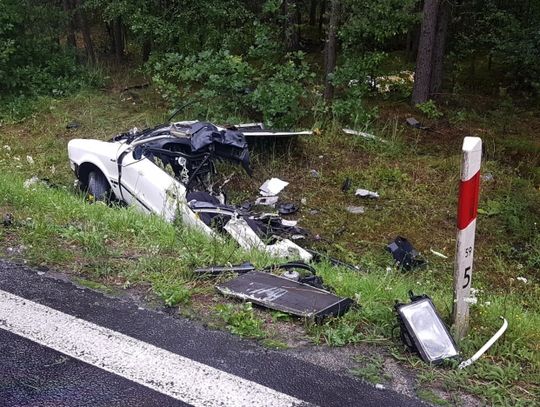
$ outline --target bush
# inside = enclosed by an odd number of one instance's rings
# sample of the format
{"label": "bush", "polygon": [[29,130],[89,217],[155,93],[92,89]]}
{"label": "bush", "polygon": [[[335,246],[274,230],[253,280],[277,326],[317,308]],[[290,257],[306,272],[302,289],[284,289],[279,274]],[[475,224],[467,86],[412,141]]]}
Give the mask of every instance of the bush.
{"label": "bush", "polygon": [[302,53],[288,54],[283,62],[268,63],[263,67],[256,68],[254,63],[249,62],[241,56],[235,55],[226,50],[213,51],[209,50],[193,55],[182,55],[175,53],[153,55],[146,68],[150,74],[161,96],[173,106],[182,104],[187,100],[195,101],[195,114],[216,120],[227,120],[231,117],[249,117],[255,115],[263,119],[270,125],[281,127],[292,127],[303,115],[303,104],[309,102],[309,88],[314,76],[309,70]]}
{"label": "bush", "polygon": [[303,102],[308,102],[309,88],[306,92],[306,87],[311,87],[313,84],[314,74],[310,72],[309,68],[303,57],[303,54],[299,52],[282,64],[273,65],[270,70],[272,72],[265,78],[260,80],[255,90],[251,95],[252,106],[259,112],[262,113],[264,121],[272,126],[281,127],[289,127],[302,118],[307,110],[303,107]]}

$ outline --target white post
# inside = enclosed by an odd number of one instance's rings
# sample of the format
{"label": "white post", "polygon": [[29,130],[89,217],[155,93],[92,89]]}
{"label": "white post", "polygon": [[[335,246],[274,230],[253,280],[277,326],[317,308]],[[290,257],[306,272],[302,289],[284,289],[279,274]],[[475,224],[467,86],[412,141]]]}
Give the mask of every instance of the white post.
{"label": "white post", "polygon": [[463,153],[457,220],[457,236],[454,273],[454,290],[453,321],[457,341],[467,335],[469,320],[469,305],[468,300],[470,296],[475,238],[476,220],[478,207],[482,145],[481,139],[477,137],[465,137],[462,149]]}

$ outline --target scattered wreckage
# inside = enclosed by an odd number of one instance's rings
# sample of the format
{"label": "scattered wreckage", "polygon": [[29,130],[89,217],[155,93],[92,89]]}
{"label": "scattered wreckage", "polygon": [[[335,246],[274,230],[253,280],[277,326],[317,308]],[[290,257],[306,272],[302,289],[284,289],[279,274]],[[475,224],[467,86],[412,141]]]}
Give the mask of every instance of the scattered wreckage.
{"label": "scattered wreckage", "polygon": [[[248,209],[233,206],[227,203],[224,193],[212,183],[212,177],[216,172],[215,161],[228,160],[240,164],[247,173],[251,174],[249,150],[246,138],[267,137],[282,137],[312,134],[308,131],[292,132],[266,130],[261,123],[254,123],[223,127],[206,122],[192,121],[180,121],[161,125],[145,130],[132,129],[128,132],[118,134],[108,141],[89,139],[73,139],[68,144],[68,152],[71,166],[81,186],[98,201],[113,198],[124,203],[137,206],[145,212],[158,214],[170,222],[180,215],[184,224],[197,228],[212,236],[227,233],[245,249],[260,249],[272,255],[285,258],[292,257],[308,261],[312,258],[311,254],[287,237],[303,233],[298,227],[285,222],[277,215],[251,213]],[[263,195],[269,197],[277,194],[287,184],[282,181],[275,179],[264,185]]]}
{"label": "scattered wreckage", "polygon": [[[287,237],[301,236],[306,233],[293,222],[274,214],[256,214],[251,212],[251,205],[239,207],[228,204],[221,188],[215,188],[212,178],[216,173],[216,160],[228,160],[239,164],[251,175],[249,152],[246,137],[280,137],[312,133],[308,132],[276,132],[265,129],[259,124],[220,127],[206,122],[184,121],[166,124],[141,131],[136,129],[116,135],[109,141],[82,139],[71,140],[67,147],[72,168],[81,186],[97,200],[114,199],[138,207],[146,212],[155,213],[172,222],[179,215],[184,224],[197,228],[212,236],[228,233],[243,249],[259,249],[277,257],[301,259],[306,262],[322,256],[318,253],[302,248]],[[258,271],[249,263],[231,267],[218,267],[202,269],[203,273],[213,275],[228,271],[236,271],[240,276],[216,287],[224,295],[246,299],[263,306],[318,320],[330,315],[339,316],[348,310],[353,301],[347,298],[341,298],[329,292],[311,266],[301,261],[276,267],[288,272],[279,277],[266,270]],[[279,192],[289,183],[273,177],[260,187],[261,197],[255,202],[259,205],[276,206]],[[299,209],[294,204],[282,203],[277,208],[279,214],[291,214]],[[307,271],[308,276],[300,276],[297,269]]]}
{"label": "scattered wreckage", "polygon": [[[277,257],[302,259],[260,270],[248,262],[235,266],[216,266],[195,270],[195,275],[214,276],[229,272],[235,272],[237,276],[215,286],[223,295],[249,301],[261,306],[320,321],[327,316],[339,316],[348,311],[355,301],[334,295],[307,262],[322,260],[360,272],[358,268],[296,244],[292,238],[306,233],[292,221],[283,219],[277,214],[260,214],[251,212],[252,204],[234,206],[227,203],[225,193],[213,183],[217,160],[229,160],[242,166],[247,173],[251,174],[249,150],[246,137],[286,137],[312,133],[307,131],[299,132],[278,132],[266,129],[259,123],[230,126],[217,126],[211,123],[195,121],[178,121],[142,130],[135,129],[117,135],[108,141],[88,139],[73,139],[68,144],[70,164],[81,186],[98,201],[113,199],[159,215],[171,222],[180,216],[182,222],[215,237],[227,233],[244,249],[259,249]],[[411,304],[396,304],[395,309],[402,341],[428,363],[438,363],[449,358],[459,357],[459,350],[430,298],[426,295],[416,296],[410,292]],[[406,239],[399,236],[387,246],[399,269],[408,271],[427,263]],[[294,204],[282,203],[278,205],[278,194],[288,183],[273,177],[261,186],[261,196],[254,204],[278,208],[278,213],[284,215],[296,212],[298,208]],[[503,327],[470,359],[458,366],[463,369],[480,357],[504,332],[509,324],[504,320]],[[379,198],[379,193],[358,188],[354,194],[361,198]],[[348,178],[341,187],[347,193],[353,184]],[[344,129],[349,135],[360,133]],[[374,138],[369,134],[360,134],[365,137]]]}

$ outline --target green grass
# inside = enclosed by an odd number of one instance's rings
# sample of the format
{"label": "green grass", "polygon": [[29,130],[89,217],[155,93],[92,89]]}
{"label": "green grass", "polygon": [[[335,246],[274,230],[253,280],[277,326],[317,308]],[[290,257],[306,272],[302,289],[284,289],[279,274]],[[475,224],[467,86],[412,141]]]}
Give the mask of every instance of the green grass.
{"label": "green grass", "polygon": [[[0,126],[0,214],[13,213],[15,221],[11,227],[0,227],[0,250],[35,264],[58,268],[85,280],[81,284],[95,288],[138,288],[154,295],[163,305],[180,308],[180,312],[227,329],[238,335],[261,339],[268,347],[279,348],[286,342],[274,334],[272,324],[301,324],[311,341],[320,345],[347,346],[361,343],[389,347],[400,364],[412,370],[438,391],[474,393],[491,405],[529,404],[539,396],[540,306],[537,272],[540,266],[540,199],[537,182],[527,166],[538,167],[534,147],[522,152],[527,143],[538,144],[522,123],[511,139],[526,139],[520,150],[499,132],[499,125],[482,116],[467,114],[459,126],[469,125],[482,135],[485,146],[484,172],[491,172],[494,180],[482,182],[473,286],[479,289],[478,304],[471,308],[471,334],[459,344],[464,357],[469,357],[499,328],[501,314],[509,320],[509,330],[485,356],[463,372],[452,367],[430,368],[405,351],[393,338],[395,300],[407,301],[407,291],[430,294],[443,318],[448,322],[452,305],[452,282],[459,153],[462,130],[449,129],[445,136],[404,128],[398,116],[382,117],[369,130],[389,143],[379,143],[341,134],[337,130],[283,145],[254,146],[254,178],[245,177],[235,166],[219,165],[224,177],[235,173],[229,187],[231,198],[237,203],[256,196],[259,184],[272,175],[291,182],[282,194],[284,200],[304,204],[295,219],[320,237],[306,243],[345,260],[360,264],[366,272],[354,272],[324,263],[316,265],[317,271],[338,295],[353,297],[360,305],[341,317],[317,325],[232,302],[214,294],[214,280],[195,279],[192,269],[213,264],[240,263],[248,260],[261,267],[276,261],[259,252],[246,253],[228,239],[217,240],[177,224],[170,224],[155,216],[146,216],[132,208],[93,204],[73,188],[73,176],[68,165],[66,146],[68,140],[77,137],[105,138],[133,126],[144,127],[164,119],[163,109],[148,89],[134,105],[119,94],[84,92],[64,100],[51,100],[25,122]],[[395,270],[384,246],[397,235],[404,235],[427,257],[429,267],[407,273]],[[365,188],[380,192],[380,200],[362,200],[339,190],[345,178],[351,178],[354,188]],[[368,359],[360,368],[359,375],[375,378],[379,363]],[[343,209],[352,203],[367,208],[364,215],[351,215]],[[35,175],[50,180],[24,189],[24,181]],[[520,167],[507,160],[504,152],[519,154]],[[64,129],[71,120],[83,125],[78,131]],[[445,260],[430,254],[429,248],[445,253],[450,258]],[[313,178],[309,170],[316,169],[322,176]],[[423,397],[437,394],[428,388]],[[528,278],[526,284],[516,277]]]}
{"label": "green grass", "polygon": [[371,383],[376,384],[381,384],[386,382],[391,378],[388,374],[384,372],[384,359],[381,355],[366,356],[362,355],[358,355],[354,360],[361,365],[358,367],[354,367],[351,371],[354,375],[358,376]]}

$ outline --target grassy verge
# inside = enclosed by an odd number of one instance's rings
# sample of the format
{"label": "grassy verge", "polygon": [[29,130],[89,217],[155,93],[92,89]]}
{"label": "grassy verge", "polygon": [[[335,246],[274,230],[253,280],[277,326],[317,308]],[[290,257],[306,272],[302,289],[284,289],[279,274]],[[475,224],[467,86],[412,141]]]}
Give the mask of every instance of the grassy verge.
{"label": "grassy verge", "polygon": [[[271,347],[284,347],[280,326],[295,326],[314,343],[338,346],[361,344],[382,344],[394,358],[417,374],[419,391],[425,399],[436,400],[440,390],[450,394],[457,390],[479,395],[490,404],[529,404],[538,397],[540,325],[537,272],[540,266],[540,238],[538,232],[540,199],[534,173],[518,169],[537,166],[534,141],[527,151],[518,154],[523,163],[516,167],[507,163],[504,152],[516,148],[507,138],[501,143],[496,123],[489,127],[487,117],[471,118],[470,126],[477,126],[487,146],[484,168],[493,178],[483,182],[473,285],[479,290],[477,304],[472,307],[471,334],[460,344],[463,355],[471,355],[499,328],[501,314],[507,318],[511,328],[489,353],[466,371],[457,371],[453,364],[433,370],[403,350],[393,337],[395,299],[406,301],[408,290],[431,295],[444,318],[450,314],[454,224],[461,131],[455,127],[441,128],[439,133],[424,133],[402,127],[398,118],[409,113],[401,106],[375,124],[373,131],[389,142],[378,143],[343,135],[337,130],[288,145],[254,149],[255,178],[251,179],[226,166],[224,171],[237,172],[231,183],[231,198],[239,202],[255,195],[258,186],[269,176],[277,176],[290,182],[282,197],[298,203],[304,198],[299,222],[319,236],[308,243],[346,260],[360,263],[367,272],[359,273],[319,263],[317,270],[339,295],[353,297],[363,306],[320,326],[226,301],[213,292],[214,281],[195,279],[191,271],[198,266],[249,261],[263,267],[273,260],[258,252],[245,253],[228,240],[218,241],[177,224],[173,226],[154,216],[143,216],[134,209],[92,204],[73,188],[66,152],[67,140],[77,137],[106,138],[119,131],[134,126],[143,127],[161,120],[160,107],[150,93],[128,98],[124,95],[87,92],[49,105],[24,122],[0,127],[0,214],[13,213],[13,225],[0,228],[0,245],[4,255],[28,260],[34,264],[58,268],[90,281],[97,287],[133,288],[167,306],[179,306],[180,312],[243,336],[261,339]],[[394,269],[384,245],[398,234],[408,237],[430,262],[427,268],[404,274]],[[339,189],[347,177],[356,186],[380,192],[381,200],[363,201]],[[379,378],[380,360],[375,359],[359,368],[357,373],[371,381]],[[352,215],[344,209],[351,204],[365,206],[365,215]],[[25,187],[24,182],[33,176],[50,180]],[[449,255],[447,260],[429,254],[431,248]],[[76,130],[66,130],[65,125],[74,120],[82,126]]]}

